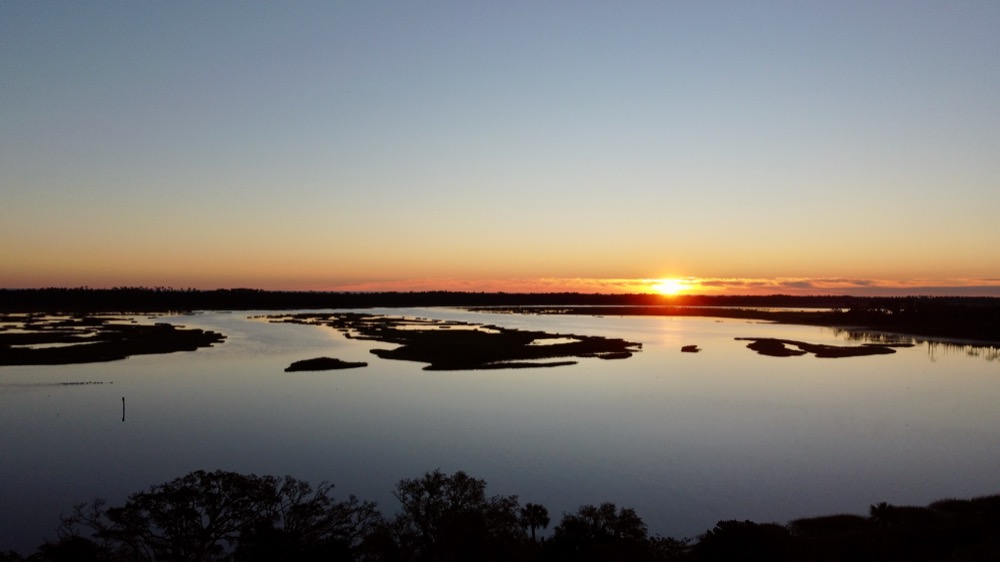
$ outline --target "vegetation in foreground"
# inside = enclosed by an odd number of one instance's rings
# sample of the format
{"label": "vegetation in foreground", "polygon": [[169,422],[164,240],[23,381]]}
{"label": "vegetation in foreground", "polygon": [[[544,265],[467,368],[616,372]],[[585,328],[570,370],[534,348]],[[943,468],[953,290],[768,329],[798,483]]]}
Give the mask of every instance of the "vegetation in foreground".
{"label": "vegetation in foreground", "polygon": [[351,496],[339,502],[331,496],[332,485],[323,482],[316,487],[290,477],[259,476],[220,471],[197,471],[130,496],[123,506],[112,507],[100,500],[78,505],[61,523],[58,541],[45,543],[26,559],[13,552],[0,553],[0,561],[248,561],[271,560],[310,561],[593,561],[852,560],[972,561],[1000,559],[1000,496],[938,501],[926,507],[903,507],[882,503],[871,506],[869,516],[837,515],[796,520],[786,525],[730,520],[721,521],[694,540],[653,536],[636,511],[609,503],[581,506],[576,513],[565,513],[546,538],[538,535],[552,523],[546,507],[531,503],[521,505],[517,496],[486,495],[486,482],[459,471],[448,476],[437,469],[418,478],[399,481],[394,492],[401,508],[390,518],[380,513],[375,504]]}

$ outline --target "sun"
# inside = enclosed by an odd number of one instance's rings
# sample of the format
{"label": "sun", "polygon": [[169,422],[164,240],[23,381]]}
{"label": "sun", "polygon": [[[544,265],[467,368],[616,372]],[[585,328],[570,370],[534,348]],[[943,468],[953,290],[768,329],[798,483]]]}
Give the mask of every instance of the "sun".
{"label": "sun", "polygon": [[670,278],[654,280],[650,287],[650,288],[657,293],[664,296],[675,296],[685,291],[691,287],[690,283],[682,279]]}

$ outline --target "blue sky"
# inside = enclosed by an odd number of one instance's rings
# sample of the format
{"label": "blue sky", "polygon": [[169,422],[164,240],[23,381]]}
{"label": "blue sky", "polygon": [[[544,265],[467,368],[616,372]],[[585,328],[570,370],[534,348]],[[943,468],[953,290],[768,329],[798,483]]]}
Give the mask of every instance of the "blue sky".
{"label": "blue sky", "polygon": [[992,248],[1000,237],[1000,33],[1000,4],[993,2],[823,2],[187,3],[6,2],[0,5],[0,235],[0,286],[92,285],[257,286],[272,288],[404,287],[462,283],[503,286],[503,280],[689,277],[721,280],[850,278],[882,284],[1000,285],[1000,264]]}

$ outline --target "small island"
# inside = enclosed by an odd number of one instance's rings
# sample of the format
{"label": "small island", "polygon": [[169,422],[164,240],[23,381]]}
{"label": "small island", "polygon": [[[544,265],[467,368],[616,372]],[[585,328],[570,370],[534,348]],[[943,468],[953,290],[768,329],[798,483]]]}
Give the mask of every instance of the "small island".
{"label": "small island", "polygon": [[284,371],[286,372],[313,371],[339,370],[366,367],[368,363],[362,362],[350,362],[335,358],[327,357],[319,357],[315,358],[292,362]]}
{"label": "small island", "polygon": [[771,338],[737,337],[736,341],[751,341],[746,347],[762,355],[777,357],[799,356],[811,353],[820,358],[836,358],[890,354],[895,353],[894,347],[902,346],[910,344],[865,344],[858,346],[840,346],[820,344],[813,344],[801,341]]}
{"label": "small island", "polygon": [[167,323],[141,324],[134,319],[114,315],[82,313],[51,315],[38,313],[18,314],[0,314],[0,365],[49,365],[98,362],[121,360],[134,355],[157,354],[196,350],[223,342],[226,337],[218,332],[172,325]]}
{"label": "small island", "polygon": [[418,318],[347,312],[334,313],[308,313],[272,316],[265,317],[270,321],[325,326],[340,330],[348,339],[369,340],[398,345],[391,349],[372,349],[371,353],[381,358],[414,361],[428,363],[424,370],[472,370],[552,367],[576,364],[575,358],[626,359],[639,350],[642,344],[615,338],[560,334],[505,328],[500,326]]}

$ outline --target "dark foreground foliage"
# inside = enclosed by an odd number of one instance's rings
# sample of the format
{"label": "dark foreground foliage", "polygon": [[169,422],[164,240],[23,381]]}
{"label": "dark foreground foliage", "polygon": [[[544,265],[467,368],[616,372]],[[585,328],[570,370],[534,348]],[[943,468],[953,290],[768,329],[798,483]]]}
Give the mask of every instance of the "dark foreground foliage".
{"label": "dark foreground foliage", "polygon": [[259,476],[220,471],[198,471],[130,496],[123,506],[111,507],[101,500],[79,505],[61,523],[58,541],[43,544],[27,559],[14,552],[0,552],[0,562],[29,561],[51,562],[188,561],[398,561],[405,562],[510,561],[702,561],[765,560],[862,561],[866,560],[955,561],[1000,560],[1000,495],[966,500],[943,500],[922,508],[873,504],[868,515],[838,515],[796,520],[784,525],[723,519],[693,542],[652,535],[636,511],[609,503],[581,506],[576,513],[565,513],[546,539],[536,535],[551,523],[546,507],[534,503],[520,504],[517,496],[486,495],[486,482],[459,471],[449,476],[437,470],[398,483],[394,493],[401,506],[393,517],[384,517],[373,504],[350,496],[344,501],[333,500],[330,484],[311,485],[290,477]]}
{"label": "dark foreground foliage", "polygon": [[290,477],[259,476],[220,471],[210,472],[196,471],[167,483],[155,486],[148,491],[131,495],[123,507],[110,507],[100,500],[76,506],[72,514],[61,522],[60,542],[40,548],[42,560],[63,560],[61,553],[78,551],[94,560],[267,560],[281,558],[308,560],[317,557],[351,560],[349,554],[382,518],[373,503],[361,501],[352,496],[339,503],[330,497],[331,484],[322,483],[315,487]]}

